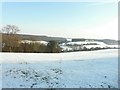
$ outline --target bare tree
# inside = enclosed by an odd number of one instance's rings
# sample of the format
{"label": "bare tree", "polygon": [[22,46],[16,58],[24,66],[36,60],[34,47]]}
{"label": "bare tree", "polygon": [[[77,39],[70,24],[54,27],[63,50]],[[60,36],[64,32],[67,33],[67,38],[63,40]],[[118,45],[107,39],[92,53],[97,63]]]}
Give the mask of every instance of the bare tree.
{"label": "bare tree", "polygon": [[15,48],[19,47],[20,38],[17,34],[20,30],[17,26],[13,25],[6,25],[6,26],[2,28],[2,32],[4,33],[2,37],[3,41],[2,39],[3,43],[5,43],[6,51],[11,51],[9,52],[14,51],[15,51]]}
{"label": "bare tree", "polygon": [[16,26],[14,25],[6,25],[6,26],[2,28],[2,32],[8,34],[15,34],[21,30]]}

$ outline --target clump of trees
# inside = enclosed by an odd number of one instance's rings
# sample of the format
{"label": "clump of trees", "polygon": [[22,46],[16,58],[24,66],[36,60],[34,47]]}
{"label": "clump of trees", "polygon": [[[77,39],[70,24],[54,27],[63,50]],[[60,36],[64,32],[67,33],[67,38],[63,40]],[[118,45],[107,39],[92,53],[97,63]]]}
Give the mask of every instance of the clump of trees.
{"label": "clump of trees", "polygon": [[[20,30],[17,26],[13,25],[6,25],[6,26],[2,28],[2,34],[3,32],[2,39],[2,51],[5,52],[19,52],[34,53],[57,53],[61,52],[61,47],[60,49],[59,45],[57,41],[49,41],[47,45],[40,43],[36,42],[29,42],[31,43],[26,42],[22,43],[22,39],[20,38],[19,34],[17,34]],[[35,41],[35,37],[34,40]]]}
{"label": "clump of trees", "polygon": [[58,42],[54,41],[49,41],[49,43],[47,45],[47,51],[50,53],[57,53],[61,52],[61,49],[59,45],[58,46]]}
{"label": "clump of trees", "polygon": [[20,38],[17,34],[20,30],[17,26],[13,25],[8,25],[2,28],[2,33],[3,31],[4,35],[2,35],[2,41],[3,47],[3,51],[10,51],[8,52],[17,51],[15,50],[19,47],[19,43],[21,39]]}
{"label": "clump of trees", "polygon": [[17,51],[21,52],[32,53],[45,53],[46,51],[46,47],[47,49],[46,45],[38,43],[30,43],[24,42],[26,43],[21,43],[18,49],[20,49]]}

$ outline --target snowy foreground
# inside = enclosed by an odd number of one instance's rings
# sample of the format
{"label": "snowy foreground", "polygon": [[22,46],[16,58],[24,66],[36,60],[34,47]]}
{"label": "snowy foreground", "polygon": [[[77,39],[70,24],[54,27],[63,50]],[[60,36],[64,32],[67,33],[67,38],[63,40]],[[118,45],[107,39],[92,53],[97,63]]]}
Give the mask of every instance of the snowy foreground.
{"label": "snowy foreground", "polygon": [[53,54],[49,53],[0,53],[0,58],[3,60],[0,60],[0,66],[2,66],[2,72],[0,71],[2,75],[2,84],[1,88],[48,88],[118,88],[118,53],[117,49],[113,49],[109,50],[89,51],[76,52],[66,53],[57,53]]}

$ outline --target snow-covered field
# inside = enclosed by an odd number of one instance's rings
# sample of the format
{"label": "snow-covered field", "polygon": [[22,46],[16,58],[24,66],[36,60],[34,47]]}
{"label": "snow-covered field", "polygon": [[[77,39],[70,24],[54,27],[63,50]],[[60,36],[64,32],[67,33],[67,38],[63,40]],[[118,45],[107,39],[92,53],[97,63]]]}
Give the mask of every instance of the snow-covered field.
{"label": "snow-covered field", "polygon": [[[110,45],[103,43],[105,42],[95,41],[79,41],[75,42],[69,42],[60,44],[60,46],[62,49],[62,51],[72,51],[79,50],[83,50],[83,48],[91,49],[100,48],[120,48],[119,45]],[[74,47],[73,48],[73,46],[74,46]]]}
{"label": "snow-covered field", "polygon": [[77,52],[63,53],[53,53],[55,54],[49,53],[0,53],[0,58],[1,58],[0,62],[0,66],[2,66],[2,72],[0,71],[2,75],[2,86],[0,87],[7,88],[48,88],[46,87],[53,88],[117,88],[118,86],[118,50],[116,49],[112,49],[108,50],[88,51]]}
{"label": "snow-covered field", "polygon": [[69,42],[66,44],[72,45],[77,44],[78,45],[87,44],[94,43],[100,45],[107,45],[105,43],[97,41],[80,41],[76,42]]}

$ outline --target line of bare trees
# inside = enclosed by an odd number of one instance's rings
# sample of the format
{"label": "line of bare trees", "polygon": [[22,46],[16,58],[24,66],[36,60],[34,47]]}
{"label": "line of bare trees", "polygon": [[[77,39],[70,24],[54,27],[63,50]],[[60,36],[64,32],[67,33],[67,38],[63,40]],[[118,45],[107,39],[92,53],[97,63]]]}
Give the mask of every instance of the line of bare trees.
{"label": "line of bare trees", "polygon": [[25,42],[26,43],[21,43],[22,39],[20,38],[19,34],[17,34],[20,30],[17,26],[13,25],[5,25],[7,26],[3,27],[1,31],[2,31],[2,51],[5,52],[19,52],[34,53],[57,53],[61,52],[61,48],[59,47],[58,42],[54,41],[49,41],[47,45],[45,45],[41,43],[36,43],[38,42],[32,43],[33,42],[29,43]]}

